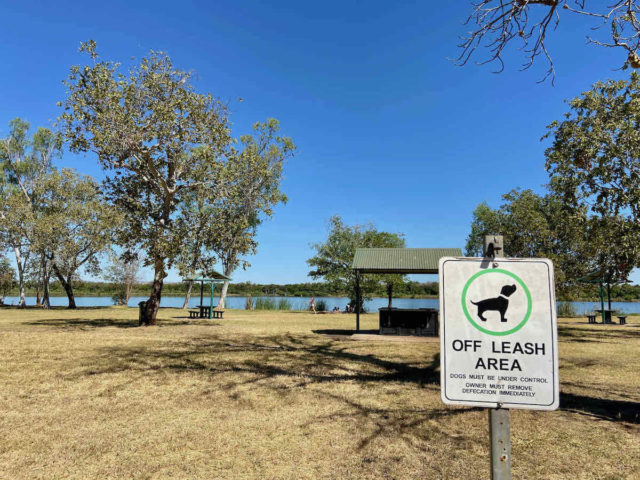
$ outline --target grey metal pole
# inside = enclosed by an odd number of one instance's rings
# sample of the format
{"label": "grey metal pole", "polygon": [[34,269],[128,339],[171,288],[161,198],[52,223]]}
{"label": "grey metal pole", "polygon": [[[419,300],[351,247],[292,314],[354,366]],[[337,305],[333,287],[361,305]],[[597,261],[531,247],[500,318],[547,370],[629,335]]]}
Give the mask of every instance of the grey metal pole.
{"label": "grey metal pole", "polygon": [[[491,408],[489,411],[489,425],[491,448],[491,480],[511,480],[511,454],[510,431],[510,413],[509,409],[499,408]],[[484,252],[485,256],[491,255],[495,260],[504,256],[503,243],[502,236],[487,235],[484,239]]]}
{"label": "grey metal pole", "polygon": [[511,480],[511,454],[510,431],[510,413],[509,409],[499,408],[489,409],[489,423],[491,443],[491,480]]}

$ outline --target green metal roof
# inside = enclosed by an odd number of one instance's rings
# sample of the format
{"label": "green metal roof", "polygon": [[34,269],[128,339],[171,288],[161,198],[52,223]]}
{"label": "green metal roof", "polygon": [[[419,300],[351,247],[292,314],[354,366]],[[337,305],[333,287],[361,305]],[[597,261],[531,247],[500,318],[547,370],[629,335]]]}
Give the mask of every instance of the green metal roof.
{"label": "green metal roof", "polygon": [[352,268],[363,273],[389,273],[410,274],[414,273],[437,274],[439,259],[443,257],[462,257],[462,251],[458,248],[357,248],[353,259]]}
{"label": "green metal roof", "polygon": [[201,282],[211,282],[224,281],[229,280],[229,281],[233,280],[229,277],[225,275],[214,270],[210,271],[210,275],[207,277],[200,277],[187,279],[190,280]]}

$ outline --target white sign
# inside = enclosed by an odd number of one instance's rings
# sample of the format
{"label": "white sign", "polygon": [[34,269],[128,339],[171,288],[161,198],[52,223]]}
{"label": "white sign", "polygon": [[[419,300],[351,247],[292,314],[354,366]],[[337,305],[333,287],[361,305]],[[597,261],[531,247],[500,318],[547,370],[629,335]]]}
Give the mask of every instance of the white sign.
{"label": "white sign", "polygon": [[441,394],[443,403],[473,406],[554,410],[559,404],[557,337],[557,325],[553,265],[548,259],[518,259],[500,258],[490,261],[479,258],[445,258],[439,262],[440,300],[441,373]]}

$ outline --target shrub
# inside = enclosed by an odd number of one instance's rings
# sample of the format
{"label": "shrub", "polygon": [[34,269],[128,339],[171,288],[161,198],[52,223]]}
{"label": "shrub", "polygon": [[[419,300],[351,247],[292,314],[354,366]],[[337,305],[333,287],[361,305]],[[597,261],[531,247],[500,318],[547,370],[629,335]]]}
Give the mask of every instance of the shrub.
{"label": "shrub", "polygon": [[557,306],[557,313],[558,317],[574,317],[578,315],[574,306],[571,302],[559,302]]}
{"label": "shrub", "polygon": [[318,300],[316,303],[316,311],[325,311],[327,310],[326,301],[324,300]]}
{"label": "shrub", "polygon": [[246,298],[245,305],[245,309],[248,310],[253,310],[253,303],[252,298],[250,294],[248,294]]}
{"label": "shrub", "polygon": [[274,298],[258,298],[255,300],[254,309],[257,310],[276,310],[278,305],[277,304]]}
{"label": "shrub", "polygon": [[279,299],[277,306],[278,311],[279,310],[284,310],[288,311],[292,309],[292,307],[291,303],[288,299],[282,298],[283,299]]}

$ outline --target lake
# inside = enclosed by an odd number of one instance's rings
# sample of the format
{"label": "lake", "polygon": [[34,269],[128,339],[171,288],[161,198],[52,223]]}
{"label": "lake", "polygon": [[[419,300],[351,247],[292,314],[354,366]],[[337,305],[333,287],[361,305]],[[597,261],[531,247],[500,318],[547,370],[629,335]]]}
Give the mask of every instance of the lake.
{"label": "lake", "polygon": [[[419,299],[399,298],[393,300],[393,306],[400,308],[438,308],[438,299]],[[261,297],[252,297],[253,301],[259,298],[264,299],[273,299],[276,303],[282,300],[287,300],[292,310],[308,310],[310,297],[273,297],[263,296]],[[105,296],[84,297],[80,296],[75,298],[77,307],[104,306],[109,306],[113,305],[111,297]],[[337,306],[343,311],[349,299],[345,297],[316,297],[316,305],[321,301],[325,302],[327,311]],[[632,314],[640,312],[640,302],[612,302],[612,309]],[[598,302],[570,302],[574,306],[576,313],[583,315],[600,307]],[[388,302],[387,298],[375,298],[365,302],[365,309],[371,313],[382,307],[386,307]],[[242,296],[233,296],[226,299],[227,308],[234,309],[245,309],[246,297]],[[172,307],[179,308],[183,305],[184,297],[164,296],[161,302],[161,307]],[[67,297],[51,297],[51,306],[64,306],[68,304]],[[138,303],[147,299],[149,297],[131,297],[129,307],[137,307]],[[7,305],[17,305],[18,297],[13,296],[4,298]],[[200,297],[192,297],[189,304],[190,308],[195,308],[200,302]],[[26,297],[28,305],[35,305],[35,297]],[[204,297],[204,303],[208,305],[208,297]],[[218,303],[216,297],[213,303]]]}

